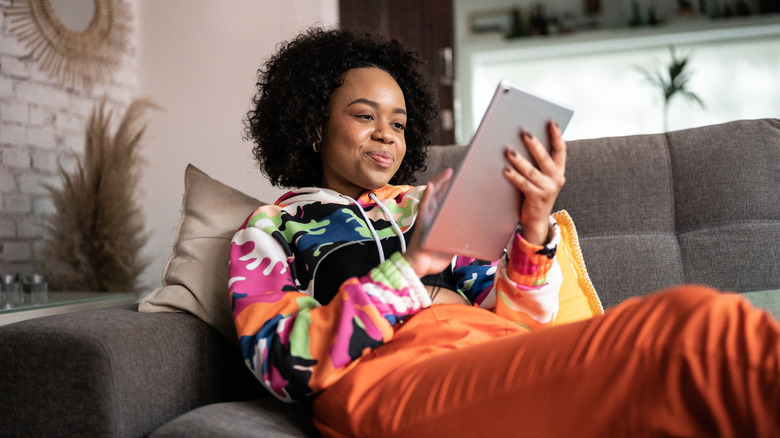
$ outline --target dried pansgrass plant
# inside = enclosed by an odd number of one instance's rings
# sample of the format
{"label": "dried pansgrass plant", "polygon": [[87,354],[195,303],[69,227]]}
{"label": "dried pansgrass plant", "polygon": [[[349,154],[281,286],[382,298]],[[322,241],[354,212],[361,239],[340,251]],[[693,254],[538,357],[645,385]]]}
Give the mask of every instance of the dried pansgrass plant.
{"label": "dried pansgrass plant", "polygon": [[112,138],[109,126],[113,111],[106,111],[105,98],[93,110],[86,131],[85,151],[83,157],[77,155],[75,168],[71,173],[60,167],[61,188],[47,185],[55,210],[45,218],[45,227],[48,233],[43,252],[44,264],[52,289],[75,291],[138,292],[141,287],[138,283],[140,275],[149,263],[140,253],[149,236],[144,230],[144,221],[137,197],[137,188],[140,176],[141,157],[138,150],[146,127],[141,119],[147,108],[157,108],[149,99],[136,99],[129,105]]}

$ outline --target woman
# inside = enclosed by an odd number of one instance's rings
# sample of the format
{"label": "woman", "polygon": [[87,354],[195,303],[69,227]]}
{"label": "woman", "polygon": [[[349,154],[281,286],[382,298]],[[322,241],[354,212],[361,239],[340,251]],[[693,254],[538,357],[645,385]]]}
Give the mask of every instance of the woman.
{"label": "woman", "polygon": [[252,213],[233,239],[230,264],[230,287],[235,322],[247,366],[276,397],[290,402],[314,394],[315,425],[325,434],[337,436],[550,435],[646,435],[771,434],[780,430],[777,408],[780,398],[780,325],[762,312],[754,311],[743,300],[693,286],[627,302],[593,320],[550,328],[557,312],[560,277],[554,257],[559,235],[550,211],[565,180],[566,146],[556,125],[549,125],[550,154],[526,131],[519,134],[539,168],[507,149],[505,176],[525,198],[518,214],[518,229],[501,260],[488,263],[423,250],[418,242],[435,192],[452,174],[446,170],[425,187],[408,186],[415,171],[422,169],[435,108],[418,72],[418,58],[400,45],[342,31],[312,30],[281,46],[260,73],[254,109],[248,115],[248,133],[261,168],[273,184],[298,188]]}

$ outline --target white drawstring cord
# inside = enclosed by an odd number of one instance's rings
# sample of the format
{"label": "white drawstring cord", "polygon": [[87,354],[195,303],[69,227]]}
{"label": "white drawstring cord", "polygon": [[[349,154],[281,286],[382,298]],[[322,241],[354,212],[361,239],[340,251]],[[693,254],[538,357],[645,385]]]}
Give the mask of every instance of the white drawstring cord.
{"label": "white drawstring cord", "polygon": [[406,245],[404,237],[402,232],[396,221],[393,218],[386,206],[382,204],[374,193],[370,191],[369,197],[376,202],[376,203],[384,213],[390,223],[395,233],[400,240],[401,250],[402,254],[406,252]]}

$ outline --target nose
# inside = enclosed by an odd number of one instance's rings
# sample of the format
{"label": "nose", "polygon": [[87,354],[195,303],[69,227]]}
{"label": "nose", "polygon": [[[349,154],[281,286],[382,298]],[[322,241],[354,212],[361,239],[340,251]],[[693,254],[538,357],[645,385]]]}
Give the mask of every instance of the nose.
{"label": "nose", "polygon": [[390,131],[390,127],[382,124],[377,124],[374,129],[371,135],[372,140],[380,142],[389,144],[393,143],[393,136]]}

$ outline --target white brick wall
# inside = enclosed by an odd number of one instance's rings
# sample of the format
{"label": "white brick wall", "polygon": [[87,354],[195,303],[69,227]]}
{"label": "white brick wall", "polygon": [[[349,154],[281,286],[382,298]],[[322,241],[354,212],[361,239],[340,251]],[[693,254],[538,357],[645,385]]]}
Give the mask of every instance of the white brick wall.
{"label": "white brick wall", "polygon": [[[59,184],[57,173],[58,164],[68,169],[73,167],[73,154],[83,153],[84,128],[94,104],[106,94],[109,108],[113,108],[115,114],[121,114],[132,99],[138,95],[138,20],[134,18],[127,54],[122,58],[122,64],[109,83],[96,85],[91,89],[75,88],[62,85],[40,69],[29,55],[29,51],[10,31],[10,20],[5,13],[6,3],[2,3],[0,34],[0,209],[0,273],[13,272],[27,273],[40,271],[42,263],[40,254],[45,235],[39,223],[53,208],[42,183]],[[138,17],[138,0],[125,0],[129,5],[134,17]]]}

